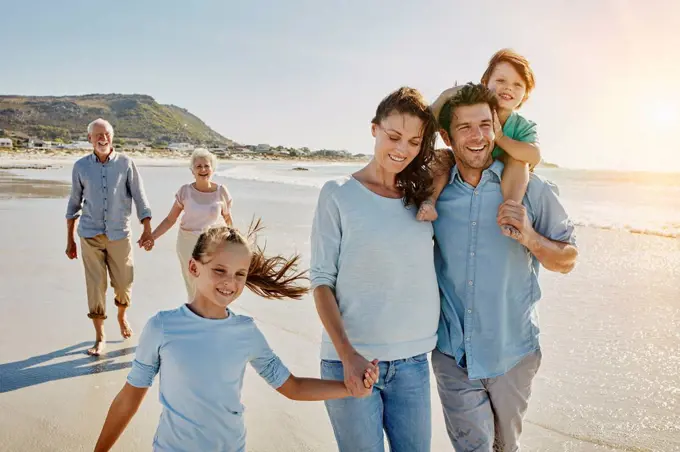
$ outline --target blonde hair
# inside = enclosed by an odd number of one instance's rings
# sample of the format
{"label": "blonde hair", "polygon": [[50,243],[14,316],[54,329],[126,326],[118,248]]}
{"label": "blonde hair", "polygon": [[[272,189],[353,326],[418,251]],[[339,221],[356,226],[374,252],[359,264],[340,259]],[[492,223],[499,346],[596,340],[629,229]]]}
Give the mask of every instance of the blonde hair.
{"label": "blonde hair", "polygon": [[193,152],[191,156],[190,164],[192,171],[196,160],[200,158],[205,158],[209,161],[211,166],[213,170],[216,170],[218,162],[216,156],[208,150],[204,148],[196,148]]}
{"label": "blonde hair", "polygon": [[234,228],[223,226],[211,228],[201,234],[192,252],[192,258],[197,261],[202,262],[216,252],[218,248],[228,243],[244,245],[251,253],[251,259],[245,286],[258,295],[268,299],[281,299],[288,298],[299,299],[309,291],[308,286],[299,284],[304,281],[308,281],[306,275],[307,271],[298,271],[297,267],[300,257],[299,253],[287,258],[281,255],[271,256],[266,256],[263,248],[256,243],[256,235],[262,228],[260,220],[252,221],[246,236]]}

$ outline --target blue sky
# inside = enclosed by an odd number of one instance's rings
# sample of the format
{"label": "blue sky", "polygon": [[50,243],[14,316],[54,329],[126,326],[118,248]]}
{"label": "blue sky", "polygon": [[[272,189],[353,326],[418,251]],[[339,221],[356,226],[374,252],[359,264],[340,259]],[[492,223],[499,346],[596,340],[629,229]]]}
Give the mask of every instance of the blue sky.
{"label": "blue sky", "polygon": [[529,57],[537,77],[537,89],[522,111],[538,123],[544,158],[571,167],[666,170],[680,170],[680,148],[674,139],[680,129],[680,96],[676,87],[680,74],[678,51],[680,47],[680,8],[670,1],[506,1],[336,1],[140,1],[118,0],[113,2],[0,0],[2,53],[0,67],[0,94],[55,95],[117,92],[150,94],[159,102],[185,107],[220,133],[239,142],[372,152],[369,122],[380,99],[402,84],[419,88],[430,101],[452,83],[479,79],[490,56],[500,48],[511,47]]}

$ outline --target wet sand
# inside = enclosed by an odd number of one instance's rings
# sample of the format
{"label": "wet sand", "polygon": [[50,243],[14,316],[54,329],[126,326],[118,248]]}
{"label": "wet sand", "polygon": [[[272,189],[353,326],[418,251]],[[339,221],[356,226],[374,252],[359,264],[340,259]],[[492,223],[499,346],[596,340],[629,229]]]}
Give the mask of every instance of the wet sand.
{"label": "wet sand", "polygon": [[[544,359],[535,384],[523,438],[523,451],[680,451],[680,240],[580,228],[581,262],[570,276],[542,273],[543,295],[540,307]],[[64,257],[66,200],[13,195],[0,200],[2,255],[0,272],[0,451],[91,451],[111,401],[122,386],[134,354],[137,338],[146,320],[158,310],[174,308],[183,302],[184,288],[174,250],[175,232],[170,231],[150,254],[135,249],[135,283],[130,319],[137,336],[122,342],[113,317],[105,324],[110,342],[107,354],[97,359],[83,354],[94,333],[87,314],[82,263]],[[243,391],[250,451],[337,451],[323,404],[288,401],[270,388],[249,368]],[[317,190],[280,184],[226,180],[236,201],[234,214],[238,225],[246,225],[253,215],[264,217],[268,249],[272,252],[302,251],[307,265],[309,231]],[[319,376],[318,352],[321,328],[310,296],[300,301],[267,301],[247,293],[234,304],[235,311],[255,317],[272,347],[296,375]],[[125,451],[149,450],[160,413],[156,384],[114,450]],[[171,206],[173,194],[187,175],[185,169],[141,168],[157,224]],[[433,451],[450,451],[433,380]],[[56,197],[62,188],[46,184]],[[20,184],[42,177],[37,171]],[[140,232],[137,224],[133,224],[133,240]],[[109,291],[109,310],[115,308]]]}

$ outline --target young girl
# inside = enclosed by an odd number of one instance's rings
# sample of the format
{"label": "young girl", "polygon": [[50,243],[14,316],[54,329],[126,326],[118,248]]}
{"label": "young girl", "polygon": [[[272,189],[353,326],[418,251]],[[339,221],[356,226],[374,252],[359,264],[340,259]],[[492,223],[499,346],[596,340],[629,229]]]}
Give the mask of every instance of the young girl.
{"label": "young girl", "polygon": [[[492,155],[496,159],[502,159],[505,163],[501,186],[505,200],[513,200],[521,203],[527,188],[529,177],[529,170],[539,163],[541,158],[536,127],[535,123],[524,118],[517,111],[528,98],[535,85],[534,74],[526,58],[509,49],[503,49],[496,53],[491,59],[487,68],[482,77],[481,82],[495,93],[498,104],[497,112],[494,113],[495,148]],[[434,206],[438,197],[448,182],[452,163],[436,170],[434,193],[431,198],[423,203],[418,214],[418,220],[433,221],[438,217]],[[456,93],[459,87],[453,87],[443,92],[431,107],[437,118],[444,103]],[[514,231],[505,230],[506,235]]]}
{"label": "young girl", "polygon": [[[214,227],[200,235],[187,266],[197,288],[192,301],[174,310],[160,312],[150,319],[142,332],[133,365],[123,388],[113,401],[95,448],[96,451],[108,451],[125,429],[140,405],[156,375],[160,371],[160,399],[163,409],[153,445],[155,451],[183,450],[190,451],[245,451],[245,428],[240,397],[246,364],[250,363],[269,384],[289,399],[314,401],[348,397],[349,393],[342,381],[327,381],[293,376],[271,349],[252,318],[235,314],[227,307],[241,295],[244,285],[265,298],[300,298],[309,289],[298,284],[307,278],[295,269],[299,256],[288,259],[281,256],[266,257],[257,245],[251,248],[248,240],[258,229],[259,221],[246,238],[230,227]],[[373,362],[364,374],[364,387],[359,396],[367,396],[378,377]]]}
{"label": "young girl", "polygon": [[175,201],[168,215],[156,228],[152,233],[153,241],[157,240],[171,228],[183,211],[177,238],[176,248],[189,300],[193,297],[194,289],[193,285],[194,281],[190,276],[188,263],[195,245],[201,232],[214,225],[232,225],[232,198],[225,186],[211,182],[217,164],[217,160],[214,154],[205,149],[199,148],[193,152],[191,159],[191,170],[196,180],[192,183],[183,185],[175,195]]}

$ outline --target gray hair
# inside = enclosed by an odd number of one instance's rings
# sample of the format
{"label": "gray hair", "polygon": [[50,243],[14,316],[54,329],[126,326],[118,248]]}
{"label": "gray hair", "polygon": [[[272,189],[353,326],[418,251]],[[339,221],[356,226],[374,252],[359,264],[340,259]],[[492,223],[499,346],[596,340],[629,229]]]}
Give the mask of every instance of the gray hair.
{"label": "gray hair", "polygon": [[88,134],[92,134],[92,131],[95,126],[96,125],[100,124],[105,126],[107,133],[109,133],[113,138],[114,134],[114,130],[112,125],[107,120],[100,118],[97,119],[88,124],[87,130]]}
{"label": "gray hair", "polygon": [[190,166],[193,171],[194,165],[196,160],[200,158],[205,158],[209,161],[211,166],[213,170],[216,170],[218,162],[216,156],[205,148],[196,148],[191,156]]}

